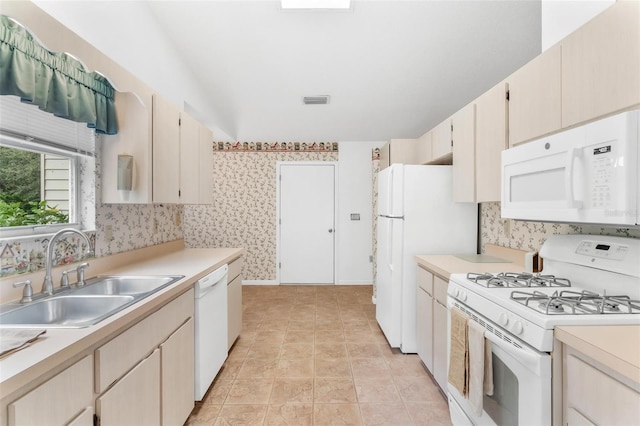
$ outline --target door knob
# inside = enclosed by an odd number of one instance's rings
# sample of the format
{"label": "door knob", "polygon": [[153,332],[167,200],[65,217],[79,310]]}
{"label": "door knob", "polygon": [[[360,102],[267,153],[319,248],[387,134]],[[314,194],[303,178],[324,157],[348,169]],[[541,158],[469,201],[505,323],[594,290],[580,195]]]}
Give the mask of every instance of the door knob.
{"label": "door knob", "polygon": [[328,231],[329,233],[333,233],[333,229],[329,229]]}

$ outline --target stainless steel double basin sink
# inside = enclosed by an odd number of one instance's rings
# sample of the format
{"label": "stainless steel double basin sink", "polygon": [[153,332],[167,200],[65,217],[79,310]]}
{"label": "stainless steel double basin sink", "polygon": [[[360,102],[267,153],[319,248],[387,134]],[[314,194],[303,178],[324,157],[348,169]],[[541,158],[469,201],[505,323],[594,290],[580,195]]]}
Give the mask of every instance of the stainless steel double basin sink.
{"label": "stainless steel double basin sink", "polygon": [[4,313],[0,313],[0,326],[28,328],[81,328],[95,324],[183,278],[184,276],[172,275],[170,276],[99,276],[87,280],[85,286],[65,290],[53,296],[37,300],[26,304],[14,303],[7,304],[2,306]]}

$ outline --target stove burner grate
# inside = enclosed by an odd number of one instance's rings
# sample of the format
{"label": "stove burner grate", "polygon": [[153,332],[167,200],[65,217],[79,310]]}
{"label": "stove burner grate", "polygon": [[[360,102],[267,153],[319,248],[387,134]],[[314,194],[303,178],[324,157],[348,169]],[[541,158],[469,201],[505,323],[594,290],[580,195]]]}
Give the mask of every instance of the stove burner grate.
{"label": "stove burner grate", "polygon": [[488,288],[502,288],[547,287],[570,287],[572,283],[568,279],[556,277],[552,275],[547,275],[526,273],[505,272],[494,275],[487,273],[467,273],[467,279]]}
{"label": "stove burner grate", "polygon": [[[547,295],[538,291],[529,292],[521,291],[513,291],[511,294],[511,299],[539,312],[549,315],[558,314],[572,314],[576,315],[585,314],[640,314],[640,301],[632,300],[627,296],[608,296],[584,290],[580,292],[564,290],[560,292],[556,291],[551,295]],[[538,302],[537,305],[532,302]]]}

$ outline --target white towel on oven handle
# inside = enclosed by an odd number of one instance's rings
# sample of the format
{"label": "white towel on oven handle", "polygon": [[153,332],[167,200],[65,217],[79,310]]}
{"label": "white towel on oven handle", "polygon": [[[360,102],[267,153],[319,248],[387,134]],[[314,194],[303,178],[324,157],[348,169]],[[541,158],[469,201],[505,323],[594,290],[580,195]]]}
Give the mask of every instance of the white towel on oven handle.
{"label": "white towel on oven handle", "polygon": [[492,356],[491,341],[485,338],[484,349],[485,349],[484,362],[484,379],[483,388],[484,394],[492,396],[494,391],[493,375]]}
{"label": "white towel on oven handle", "polygon": [[468,393],[468,397],[470,405],[475,415],[481,417],[483,410],[483,396],[485,392],[486,363],[485,362],[487,341],[484,336],[485,331],[484,327],[474,321],[468,321],[468,328],[469,368]]}

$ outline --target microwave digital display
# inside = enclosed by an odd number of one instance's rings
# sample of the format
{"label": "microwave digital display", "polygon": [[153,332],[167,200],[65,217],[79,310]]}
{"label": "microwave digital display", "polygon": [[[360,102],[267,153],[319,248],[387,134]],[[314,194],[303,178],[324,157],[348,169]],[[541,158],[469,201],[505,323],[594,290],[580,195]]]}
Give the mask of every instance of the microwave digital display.
{"label": "microwave digital display", "polygon": [[605,250],[605,251],[610,249],[610,245],[598,244],[596,247],[597,250]]}
{"label": "microwave digital display", "polygon": [[596,148],[593,149],[593,155],[605,154],[611,152],[612,148],[611,144],[606,146],[604,146]]}

